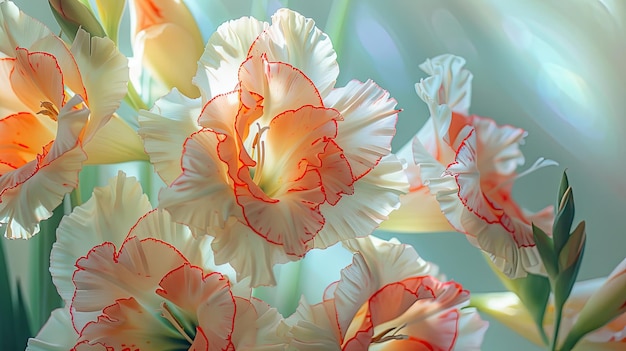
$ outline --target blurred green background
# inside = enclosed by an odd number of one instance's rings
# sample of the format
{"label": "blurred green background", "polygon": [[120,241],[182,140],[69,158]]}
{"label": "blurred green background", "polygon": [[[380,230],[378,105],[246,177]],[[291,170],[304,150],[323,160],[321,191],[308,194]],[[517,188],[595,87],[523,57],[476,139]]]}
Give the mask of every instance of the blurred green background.
{"label": "blurred green background", "polygon": [[[626,235],[621,221],[626,214],[626,117],[626,66],[623,61],[626,56],[626,2],[605,0],[590,1],[504,1],[378,0],[257,1],[245,0],[227,1],[199,0],[192,8],[206,39],[219,24],[227,20],[250,15],[267,20],[276,9],[287,6],[315,20],[319,28],[329,31],[338,52],[340,69],[339,87],[352,79],[372,79],[392,94],[401,109],[394,148],[398,148],[408,141],[428,117],[426,107],[415,94],[414,84],[425,76],[417,66],[426,59],[444,53],[452,53],[466,58],[468,68],[474,73],[471,113],[492,118],[499,124],[511,124],[529,131],[522,149],[529,165],[540,156],[558,161],[560,166],[541,170],[517,181],[514,194],[519,203],[530,210],[537,210],[554,203],[561,173],[566,168],[574,190],[578,220],[587,220],[587,248],[579,279],[606,276],[626,255]],[[447,276],[475,293],[503,290],[481,256],[461,234],[449,233],[412,235],[394,235],[404,242],[412,244],[425,259],[435,262]],[[492,320],[483,346],[483,350],[534,350],[539,348]],[[326,256],[324,260],[308,259],[303,272],[316,276],[306,278],[303,285],[321,286],[317,279],[327,282],[338,278],[338,269],[330,275],[320,265],[336,254],[331,251],[323,253],[316,252],[309,256]],[[47,24],[54,32],[59,32],[46,0],[13,0],[25,12]],[[27,241],[11,241],[4,244],[11,257],[11,269],[18,275],[28,266]],[[120,32],[123,51],[130,56],[127,13]],[[348,262],[346,256],[340,256],[334,265],[339,268]],[[389,233],[378,233],[385,238],[395,236]]]}

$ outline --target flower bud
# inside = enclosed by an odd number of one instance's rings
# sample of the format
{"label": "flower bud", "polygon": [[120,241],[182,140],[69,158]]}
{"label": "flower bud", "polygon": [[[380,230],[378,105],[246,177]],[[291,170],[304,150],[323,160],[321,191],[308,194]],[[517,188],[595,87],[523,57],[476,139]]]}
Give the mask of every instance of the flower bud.
{"label": "flower bud", "polygon": [[198,90],[192,83],[192,77],[196,74],[197,62],[204,50],[203,40],[199,29],[189,10],[181,0],[132,0],[131,13],[133,32],[132,44],[135,56],[140,58],[150,73],[166,85],[168,89],[175,87],[189,97],[196,97],[200,95]]}

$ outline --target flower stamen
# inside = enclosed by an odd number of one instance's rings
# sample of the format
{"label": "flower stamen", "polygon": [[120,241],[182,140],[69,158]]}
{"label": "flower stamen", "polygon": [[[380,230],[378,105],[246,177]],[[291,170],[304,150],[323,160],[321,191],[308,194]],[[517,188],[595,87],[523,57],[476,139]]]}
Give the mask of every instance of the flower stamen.
{"label": "flower stamen", "polygon": [[264,140],[262,140],[263,133],[268,130],[270,126],[260,127],[259,123],[256,124],[258,130],[253,140],[251,148],[252,148],[252,157],[256,162],[255,171],[254,169],[253,183],[260,184],[262,173],[263,166],[265,162],[265,145]]}
{"label": "flower stamen", "polygon": [[164,318],[187,340],[191,344],[193,344],[193,339],[189,336],[180,322],[174,315],[167,304],[164,301],[161,305],[162,309],[163,309],[161,315]]}
{"label": "flower stamen", "polygon": [[[381,343],[393,340],[407,340],[410,336],[402,334],[396,334],[407,325],[406,322],[405,324],[387,329],[375,336],[371,340],[371,344],[377,343]],[[386,335],[391,332],[392,334]]]}
{"label": "flower stamen", "polygon": [[48,101],[42,101],[40,107],[44,108],[38,112],[36,113],[38,114],[45,115],[52,119],[52,120],[57,121],[58,119],[58,111],[52,103]]}

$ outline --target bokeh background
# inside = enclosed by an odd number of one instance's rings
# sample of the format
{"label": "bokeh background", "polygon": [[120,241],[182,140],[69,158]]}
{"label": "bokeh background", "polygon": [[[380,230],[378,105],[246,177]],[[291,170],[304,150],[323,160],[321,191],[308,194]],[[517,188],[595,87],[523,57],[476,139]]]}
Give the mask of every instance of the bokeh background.
{"label": "bokeh background", "polygon": [[[267,20],[276,9],[287,6],[315,20],[318,26],[329,33],[337,50],[340,68],[339,87],[352,79],[372,79],[389,91],[403,110],[400,114],[394,146],[396,150],[408,141],[428,117],[426,107],[415,94],[414,84],[425,76],[417,66],[426,59],[444,53],[451,53],[467,58],[467,67],[474,73],[471,113],[493,118],[498,124],[511,124],[529,131],[523,150],[529,165],[540,156],[556,160],[560,166],[540,170],[518,180],[514,192],[515,197],[526,209],[537,210],[554,203],[562,170],[567,169],[575,197],[577,220],[587,220],[588,241],[579,280],[607,275],[626,255],[626,234],[623,226],[626,213],[626,29],[626,2],[618,0],[559,1],[441,0],[328,0],[306,1],[199,0],[189,2],[206,39],[222,21],[250,15]],[[414,246],[423,257],[439,265],[448,278],[456,280],[475,293],[503,290],[480,254],[458,233],[400,234],[377,232],[384,238],[395,237]],[[310,297],[320,299],[319,287],[339,278],[339,269],[349,262],[349,258],[337,250],[311,253],[302,267],[303,278],[300,287]],[[539,350],[539,348],[492,320],[484,344],[483,350]],[[13,0],[26,13],[45,22],[54,32],[59,32],[46,0]],[[11,255],[11,269],[18,275],[28,266],[27,242],[11,241],[4,246]],[[126,55],[131,55],[129,38],[121,37],[121,46]],[[128,33],[129,20],[126,12],[121,33]]]}

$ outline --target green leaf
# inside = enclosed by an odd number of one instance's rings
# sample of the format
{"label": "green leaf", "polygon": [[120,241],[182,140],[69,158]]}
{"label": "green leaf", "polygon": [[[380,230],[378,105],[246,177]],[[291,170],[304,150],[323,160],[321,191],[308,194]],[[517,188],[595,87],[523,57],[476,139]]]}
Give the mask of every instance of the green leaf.
{"label": "green leaf", "polygon": [[7,239],[0,238],[0,296],[3,298],[0,298],[0,340],[5,344],[8,349],[17,349],[13,339],[14,331],[14,323],[13,308],[12,295],[8,265],[5,255],[2,242]]}
{"label": "green leaf", "polygon": [[539,253],[547,272],[550,277],[555,277],[558,273],[558,269],[552,239],[541,229],[533,224],[532,226],[534,239]]}
{"label": "green leaf", "polygon": [[27,345],[28,339],[34,335],[31,331],[29,324],[27,309],[23,297],[23,293],[20,282],[18,280],[17,285],[17,301],[14,305],[15,340],[16,349],[25,349]]}
{"label": "green leaf", "polygon": [[41,232],[29,240],[32,242],[31,248],[29,273],[30,283],[29,299],[30,313],[30,322],[31,330],[39,330],[47,320],[52,310],[62,306],[62,301],[53,284],[49,270],[51,248],[56,238],[56,230],[64,214],[64,202],[53,211],[53,215],[46,220],[41,222]]}
{"label": "green leaf", "polygon": [[558,256],[569,238],[572,224],[574,219],[575,211],[573,194],[571,187],[568,187],[560,200],[558,209],[553,226],[554,251]]}

